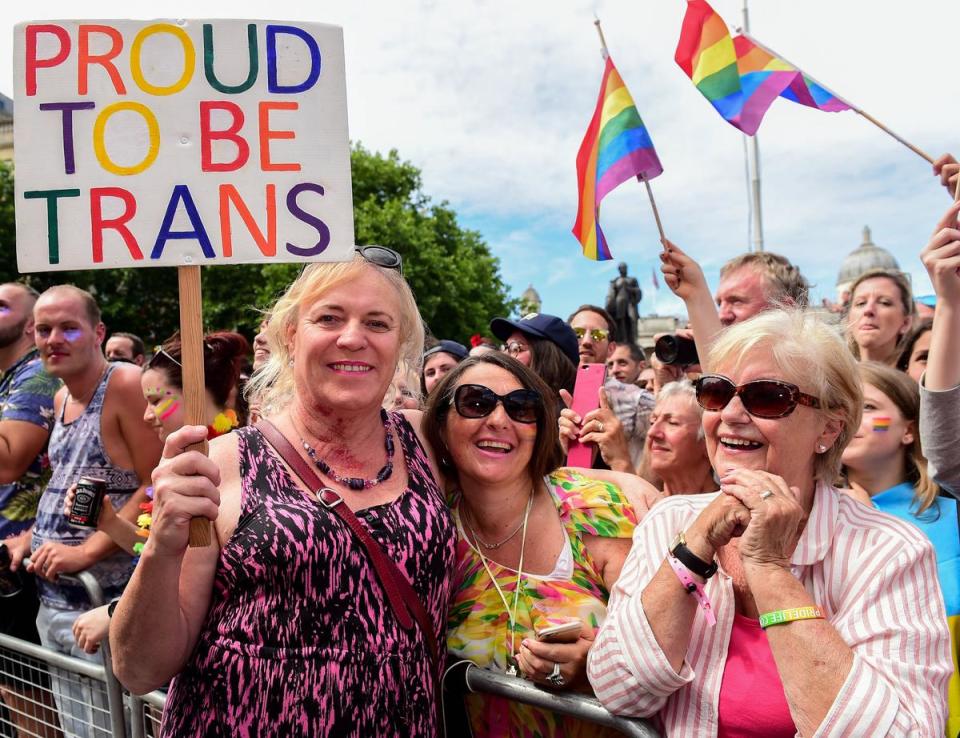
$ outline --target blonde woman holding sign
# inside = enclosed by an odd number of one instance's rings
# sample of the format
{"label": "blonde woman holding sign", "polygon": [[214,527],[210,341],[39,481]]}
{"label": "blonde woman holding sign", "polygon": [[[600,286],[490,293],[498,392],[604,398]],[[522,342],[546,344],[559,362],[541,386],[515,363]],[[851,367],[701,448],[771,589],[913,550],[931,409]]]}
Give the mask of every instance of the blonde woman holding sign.
{"label": "blonde woman holding sign", "polygon": [[[435,647],[444,634],[456,535],[429,456],[419,438],[419,414],[382,412],[380,404],[400,358],[417,363],[422,352],[423,326],[411,293],[401,275],[399,254],[379,247],[365,247],[351,262],[309,265],[272,310],[269,330],[272,354],[250,391],[266,389],[265,406],[279,409],[265,421],[213,441],[209,458],[182,449],[204,438],[204,429],[189,426],[168,436],[160,468],[154,473],[155,501],[152,533],[135,574],[114,615],[110,636],[118,677],[135,692],[148,691],[173,678],[161,733],[165,736],[436,736],[440,653]],[[187,549],[189,519],[200,514],[215,521],[214,545]]]}

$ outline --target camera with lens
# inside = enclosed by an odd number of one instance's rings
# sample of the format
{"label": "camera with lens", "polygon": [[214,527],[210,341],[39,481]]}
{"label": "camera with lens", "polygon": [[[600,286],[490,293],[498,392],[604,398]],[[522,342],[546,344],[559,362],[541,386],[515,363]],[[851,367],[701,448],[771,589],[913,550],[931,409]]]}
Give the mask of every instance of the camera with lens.
{"label": "camera with lens", "polygon": [[661,362],[668,365],[687,366],[700,363],[694,340],[675,334],[662,336],[655,342],[654,353]]}

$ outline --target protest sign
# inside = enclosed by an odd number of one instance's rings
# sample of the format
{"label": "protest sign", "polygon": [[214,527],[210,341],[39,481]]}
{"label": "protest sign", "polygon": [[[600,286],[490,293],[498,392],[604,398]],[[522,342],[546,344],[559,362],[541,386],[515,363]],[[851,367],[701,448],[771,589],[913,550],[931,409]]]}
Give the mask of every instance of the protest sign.
{"label": "protest sign", "polygon": [[[200,265],[264,262],[331,261],[352,259],[354,240],[342,29],[324,24],[229,20],[127,21],[66,21],[26,22],[15,27],[15,134],[17,253],[20,272],[156,266],[178,267],[185,423],[206,426]],[[212,536],[208,519],[191,520],[190,545],[208,545]]]}
{"label": "protest sign", "polygon": [[354,241],[342,30],[325,24],[230,20],[150,21],[69,21],[26,22],[15,27],[15,136],[17,248],[19,271],[334,260],[351,258]]}

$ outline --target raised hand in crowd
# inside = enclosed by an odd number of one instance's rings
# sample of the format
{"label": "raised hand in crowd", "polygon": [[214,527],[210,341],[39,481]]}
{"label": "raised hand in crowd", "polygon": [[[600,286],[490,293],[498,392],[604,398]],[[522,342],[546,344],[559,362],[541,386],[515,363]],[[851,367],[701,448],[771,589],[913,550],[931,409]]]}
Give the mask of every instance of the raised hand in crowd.
{"label": "raised hand in crowd", "polygon": [[948,390],[960,384],[960,363],[956,360],[960,352],[960,226],[957,219],[960,214],[960,202],[956,202],[946,212],[939,222],[931,239],[920,255],[934,288],[937,299],[924,385],[926,389],[936,391]]}
{"label": "raised hand in crowd", "polygon": [[664,251],[660,255],[662,272],[666,283],[671,290],[685,302],[693,335],[695,339],[699,357],[708,356],[710,346],[722,327],[713,298],[711,294],[701,267],[697,262],[668,239],[663,240]]}
{"label": "raised hand in crowd", "polygon": [[956,199],[958,182],[960,182],[960,164],[954,156],[950,154],[944,154],[934,162],[933,167],[934,174],[940,178],[941,182],[946,189],[951,199]]}
{"label": "raised hand in crowd", "polygon": [[611,408],[606,391],[602,388],[599,392],[600,406],[582,417],[572,409],[572,396],[566,389],[560,389],[560,395],[566,406],[560,413],[559,425],[560,441],[564,454],[567,454],[570,440],[578,440],[582,443],[596,445],[603,460],[611,470],[634,474],[635,470],[631,461],[628,443],[621,423]]}

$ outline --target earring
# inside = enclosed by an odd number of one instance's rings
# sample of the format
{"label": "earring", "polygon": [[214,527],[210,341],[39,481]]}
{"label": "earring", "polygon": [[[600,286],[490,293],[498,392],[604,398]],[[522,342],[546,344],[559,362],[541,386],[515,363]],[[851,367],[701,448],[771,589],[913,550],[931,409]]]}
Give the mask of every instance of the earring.
{"label": "earring", "polygon": [[292,367],[294,366],[294,362],[293,358],[290,358],[288,361],[288,366]]}
{"label": "earring", "polygon": [[821,444],[817,444],[816,449],[817,453],[824,453],[827,449],[826,445]]}

